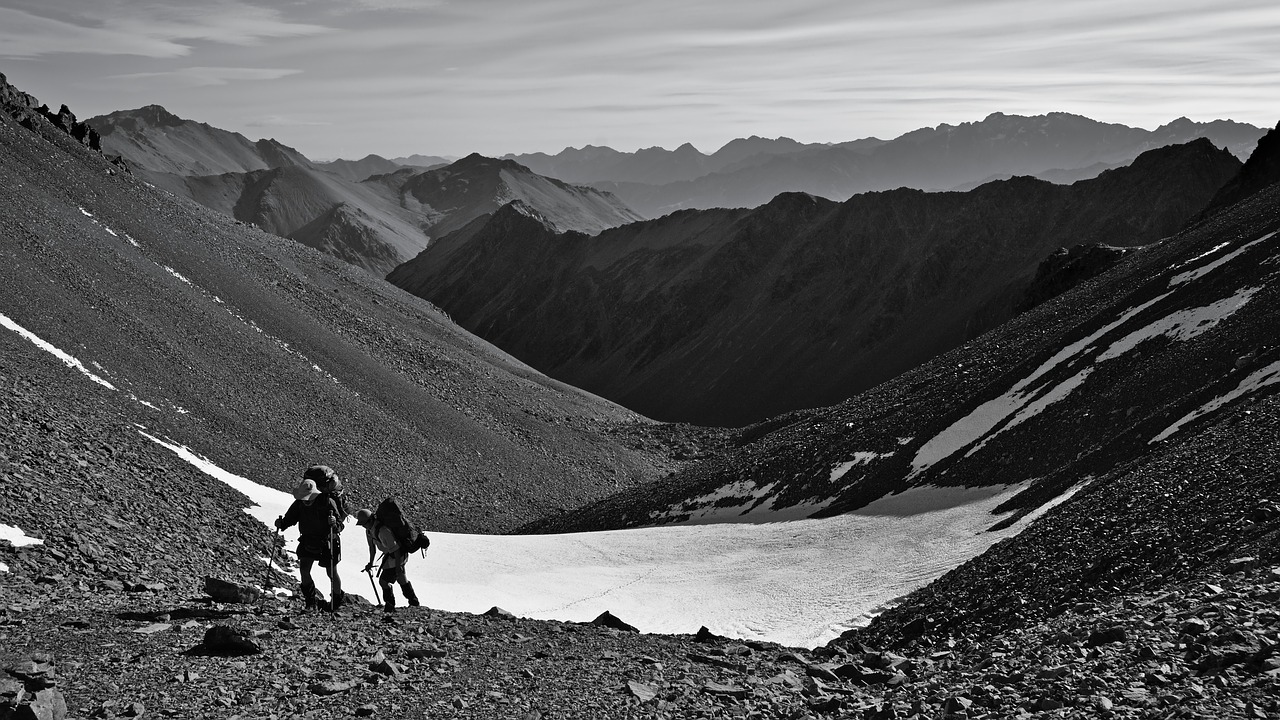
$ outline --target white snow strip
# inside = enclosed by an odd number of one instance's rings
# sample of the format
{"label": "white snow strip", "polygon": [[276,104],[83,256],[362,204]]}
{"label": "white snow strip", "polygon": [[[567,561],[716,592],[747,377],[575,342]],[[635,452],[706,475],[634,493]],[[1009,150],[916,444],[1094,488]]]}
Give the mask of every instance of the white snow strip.
{"label": "white snow strip", "polygon": [[[1197,279],[1230,262],[1253,246],[1269,239],[1276,234],[1272,232],[1256,240],[1245,244],[1228,254],[1202,267],[1179,274],[1170,279],[1169,288]],[[1210,254],[1222,247],[1221,245],[1205,254]],[[1188,262],[1193,262],[1205,256],[1203,255]]]}
{"label": "white snow strip", "polygon": [[8,542],[12,547],[19,547],[43,544],[43,540],[27,536],[24,531],[17,527],[4,524],[0,524],[0,541]]}
{"label": "white snow strip", "polygon": [[1276,361],[1252,373],[1241,381],[1237,386],[1226,394],[1213,399],[1176,421],[1148,442],[1155,443],[1165,440],[1187,424],[1202,416],[1206,415],[1240,398],[1253,393],[1267,386],[1280,383],[1280,361]]}
{"label": "white snow strip", "polygon": [[1187,267],[1231,245],[1231,241],[1227,241],[1217,245],[1209,250],[1188,260],[1178,264],[1176,267]]}
{"label": "white snow strip", "polygon": [[[478,613],[496,605],[524,617],[588,622],[606,609],[645,632],[692,633],[701,625],[726,636],[770,640],[794,647],[817,647],[905,594],[929,582],[1026,526],[1024,521],[1005,531],[983,532],[996,521],[990,512],[1023,486],[987,488],[915,488],[875,502],[857,512],[827,519],[780,523],[691,525],[569,535],[495,536],[429,532],[432,549],[410,559],[406,571],[423,603],[435,609]],[[255,505],[247,511],[265,523],[284,512],[293,498],[221,470],[183,447],[153,439],[204,471],[246,494]],[[338,567],[345,591],[370,597],[373,593],[361,570],[368,558],[363,530],[352,523],[343,531],[344,557]],[[316,574],[320,589],[327,590],[327,580]],[[290,542],[296,540],[296,530],[285,533]]]}
{"label": "white snow strip", "polygon": [[[1234,295],[1206,306],[1174,312],[1147,325],[1114,342],[1094,360],[1095,364],[1115,359],[1132,350],[1143,342],[1156,337],[1165,336],[1177,341],[1186,341],[1210,330],[1223,320],[1245,305],[1260,288],[1243,288]],[[975,453],[1000,434],[1039,414],[1053,404],[1063,399],[1080,386],[1094,370],[1094,366],[1089,366],[1041,395],[1036,400],[1019,411],[1010,422],[986,437],[966,454],[966,458]]]}
{"label": "white snow strip", "polygon": [[859,465],[866,465],[877,459],[888,458],[892,457],[895,453],[855,452],[852,460],[841,463],[835,466],[832,470],[829,478],[829,482],[833,482],[840,479],[852,468]]}
{"label": "white snow strip", "polygon": [[0,573],[8,573],[9,571],[8,565],[0,561]]}
{"label": "white snow strip", "polygon": [[1124,313],[1121,317],[1082,339],[1062,349],[1000,396],[982,404],[925,443],[916,454],[908,478],[912,478],[933,465],[983,437],[1002,422],[1027,404],[1034,395],[1033,383],[1060,364],[1074,357],[1093,344],[1096,340],[1169,295],[1165,293]]}
{"label": "white snow strip", "polygon": [[110,228],[104,225],[102,225],[103,228],[106,232],[114,237],[119,237],[115,231],[114,231]]}
{"label": "white snow strip", "polygon": [[91,372],[77,359],[38,337],[12,320],[4,314],[0,314],[0,325],[10,329],[42,349],[53,355],[69,367],[77,370],[85,375],[95,382],[111,390],[117,390],[114,386],[106,380]]}
{"label": "white snow strip", "polygon": [[93,214],[88,211],[84,208],[83,207],[79,207],[79,209],[82,213],[84,215],[91,218],[94,217]]}
{"label": "white snow strip", "polygon": [[139,243],[126,233],[124,236],[127,241],[132,245],[137,248],[141,247]]}
{"label": "white snow strip", "polygon": [[136,402],[142,405],[158,411],[162,409],[147,401],[141,399],[134,394],[130,392],[130,398]]}
{"label": "white snow strip", "polygon": [[1160,336],[1166,336],[1174,340],[1187,341],[1211,329],[1245,305],[1261,288],[1241,288],[1233,296],[1214,302],[1207,306],[1192,308],[1172,313],[1128,335],[1115,343],[1097,358],[1098,362],[1114,359],[1129,351],[1142,342]]}
{"label": "white snow strip", "polygon": [[162,266],[167,272],[179,280],[186,284],[191,285],[192,283],[186,278],[174,269],[168,266]]}

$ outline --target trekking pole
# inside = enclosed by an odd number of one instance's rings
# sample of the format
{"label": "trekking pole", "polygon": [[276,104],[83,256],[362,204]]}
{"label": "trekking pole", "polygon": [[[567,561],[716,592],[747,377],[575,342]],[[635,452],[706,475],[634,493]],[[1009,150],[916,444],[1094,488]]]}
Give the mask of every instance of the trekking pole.
{"label": "trekking pole", "polygon": [[277,550],[280,533],[280,529],[277,527],[272,539],[270,550],[268,557],[268,567],[266,576],[263,583],[264,591],[259,602],[260,610],[266,597],[270,591],[274,589],[272,583],[271,576],[273,572],[273,561]]}
{"label": "trekking pole", "polygon": [[336,618],[338,598],[338,594],[335,590],[334,580],[336,575],[336,565],[337,561],[335,550],[334,528],[331,525],[328,538],[330,555],[329,556],[328,573],[330,581],[330,612],[332,616]]}
{"label": "trekking pole", "polygon": [[381,605],[382,603],[377,585],[374,579],[373,574],[372,566],[365,568],[375,595],[376,604]]}

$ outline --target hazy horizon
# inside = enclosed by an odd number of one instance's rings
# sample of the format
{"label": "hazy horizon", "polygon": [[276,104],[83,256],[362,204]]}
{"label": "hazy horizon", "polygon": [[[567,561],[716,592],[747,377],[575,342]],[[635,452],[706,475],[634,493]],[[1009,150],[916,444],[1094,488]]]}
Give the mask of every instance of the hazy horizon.
{"label": "hazy horizon", "polygon": [[832,0],[681,3],[670,0],[624,3],[560,0],[526,4],[500,0],[463,4],[445,0],[297,0],[290,2],[247,0],[155,4],[152,0],[0,0],[0,70],[17,86],[55,107],[64,102],[81,118],[158,103],[179,116],[258,138],[273,137],[313,158],[527,153],[603,144],[621,151],[692,144],[706,154],[741,136],[788,137],[804,143],[843,142],[871,136],[888,139],[922,127],[978,121],[996,111],[1019,116],[1066,112],[1149,130],[1184,116],[1200,123],[1222,118],[1272,128],[1280,114],[1270,89],[1280,83],[1280,66],[1270,45],[1280,29],[1280,8],[1269,1],[1202,2],[1141,0],[1129,3],[978,0],[961,5],[937,0],[850,3]]}

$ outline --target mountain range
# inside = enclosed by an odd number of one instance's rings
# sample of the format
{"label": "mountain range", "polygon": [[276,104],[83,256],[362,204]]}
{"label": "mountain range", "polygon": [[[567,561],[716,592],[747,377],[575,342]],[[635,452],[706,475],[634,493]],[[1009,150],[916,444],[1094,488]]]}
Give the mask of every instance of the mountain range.
{"label": "mountain range", "polygon": [[[43,542],[19,548],[0,542],[0,712],[40,716],[263,716],[544,717],[559,714],[670,717],[1180,717],[1259,718],[1275,714],[1280,666],[1280,431],[1277,260],[1280,255],[1280,126],[1181,230],[1124,253],[1109,267],[964,344],[836,405],[793,411],[730,433],[657,423],[533,370],[461,329],[431,305],[341,261],[157,189],[94,150],[71,113],[48,113],[0,80],[0,317],[0,519]],[[991,521],[1001,526],[1053,500],[1059,503],[1018,534],[885,609],[869,625],[821,648],[788,648],[713,635],[648,636],[609,615],[588,624],[416,609],[388,615],[355,605],[332,617],[298,613],[297,603],[205,596],[205,574],[246,586],[263,582],[263,557],[276,549],[268,528],[244,513],[246,497],[174,455],[175,446],[284,491],[311,461],[339,467],[357,504],[398,493],[428,527],[466,529],[573,529],[836,514],[912,486],[1014,485],[1020,492]],[[521,202],[504,206],[479,225],[534,217]],[[821,201],[794,193],[777,200],[797,216]],[[252,653],[231,659],[216,641],[230,635]],[[1200,142],[1166,152],[1214,154]],[[709,213],[676,214],[709,225]]]}
{"label": "mountain range", "polygon": [[1020,306],[1040,264],[1057,249],[1080,245],[1141,246],[1173,233],[1241,169],[1240,160],[1203,140],[1146,152],[1130,165],[1066,187],[1025,177],[989,183],[969,192],[931,193],[907,189],[857,195],[842,204],[800,193],[782,194],[758,208],[685,211],[588,235],[559,232],[524,206],[510,207],[445,238],[388,275],[389,281],[440,306],[464,327],[554,377],[662,420],[741,426],[788,411],[831,404],[876,385],[1009,319]]}
{"label": "mountain range", "polygon": [[556,155],[516,155],[510,157],[540,173],[574,182],[589,182],[618,196],[623,202],[649,218],[681,209],[721,207],[757,207],[783,192],[803,192],[839,201],[855,194],[904,187],[927,190],[966,190],[992,180],[1027,175],[1063,184],[1093,177],[1106,169],[1126,165],[1146,150],[1205,137],[1244,160],[1264,131],[1252,125],[1220,120],[1201,124],[1182,117],[1150,131],[1064,113],[1028,116],[993,113],[981,121],[917,129],[887,141],[871,138],[831,144],[802,144],[788,139],[768,140],[756,137],[733,141],[708,157],[687,144],[671,152],[655,148],[620,154],[607,148],[567,149]]}
{"label": "mountain range", "polygon": [[562,229],[592,232],[641,218],[607,193],[538,176],[510,161],[476,162],[477,155],[441,169],[429,157],[413,160],[431,163],[434,169],[405,165],[371,155],[357,161],[312,162],[296,151],[273,140],[250,141],[240,135],[178,117],[155,105],[88,119],[88,125],[100,129],[104,152],[124,157],[138,175],[161,188],[282,237],[288,237],[380,276],[422,251],[432,239],[518,197],[536,203],[545,217]]}

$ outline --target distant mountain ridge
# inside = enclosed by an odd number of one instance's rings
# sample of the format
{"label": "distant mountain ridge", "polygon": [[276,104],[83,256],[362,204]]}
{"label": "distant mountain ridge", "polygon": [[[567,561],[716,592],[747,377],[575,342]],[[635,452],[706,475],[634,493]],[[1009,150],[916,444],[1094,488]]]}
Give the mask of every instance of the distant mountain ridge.
{"label": "distant mountain ridge", "polygon": [[836,144],[803,144],[784,138],[773,141],[757,138],[731,142],[709,157],[685,146],[675,152],[653,148],[628,155],[606,148],[568,149],[555,156],[514,156],[539,173],[596,185],[617,195],[624,203],[650,218],[681,209],[719,207],[757,207],[782,192],[802,192],[841,201],[857,193],[906,187],[927,190],[970,189],[988,181],[1027,174],[1056,182],[1073,182],[1128,163],[1147,150],[1205,137],[1243,160],[1249,156],[1265,129],[1227,120],[1200,123],[1181,118],[1150,131],[1064,113],[1028,117],[993,113],[981,121],[917,129],[887,141],[872,138]]}
{"label": "distant mountain ridge", "polygon": [[387,276],[388,280],[441,306],[466,328],[547,373],[656,418],[706,424],[741,425],[791,410],[835,403],[956,346],[1011,317],[1042,261],[1058,248],[1090,243],[1130,246],[1146,244],[1174,232],[1240,170],[1240,160],[1206,140],[1147,152],[1132,165],[1068,187],[1022,177],[988,184],[967,193],[930,193],[906,189],[857,195],[841,204],[802,193],[783,193],[761,208],[685,211],[608,230],[595,237],[558,232],[533,214],[510,207],[448,236]]}
{"label": "distant mountain ridge", "polygon": [[150,105],[134,110],[119,111],[86,120],[101,135],[104,153],[120,155],[136,165],[149,171],[184,176],[198,176],[248,172],[292,165],[309,166],[310,162],[299,152],[272,139],[252,141],[239,134],[194,121],[182,119],[158,105]]}
{"label": "distant mountain ridge", "polygon": [[439,170],[409,167],[372,155],[357,161],[312,162],[296,151],[273,140],[250,141],[241,135],[178,117],[158,105],[96,117],[88,122],[104,134],[104,151],[121,155],[154,185],[281,236],[292,238],[380,276],[419,253],[434,237],[457,228],[511,200],[522,199],[559,228],[592,233],[641,218],[617,199],[601,191],[543,178],[514,163],[482,162],[477,154]]}

